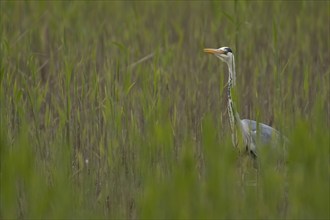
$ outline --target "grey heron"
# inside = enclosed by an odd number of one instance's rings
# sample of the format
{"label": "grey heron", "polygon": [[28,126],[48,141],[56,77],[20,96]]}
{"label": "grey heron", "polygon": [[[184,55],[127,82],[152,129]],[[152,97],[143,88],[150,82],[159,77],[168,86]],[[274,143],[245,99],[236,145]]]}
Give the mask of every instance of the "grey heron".
{"label": "grey heron", "polygon": [[[227,108],[229,117],[230,127],[232,135],[232,140],[234,147],[238,148],[240,152],[246,152],[252,156],[255,160],[257,157],[257,146],[266,145],[277,145],[281,139],[281,134],[275,129],[267,125],[262,123],[258,123],[253,120],[245,119],[241,120],[239,115],[235,107],[231,94],[231,90],[236,84],[236,78],[235,61],[233,51],[228,47],[222,47],[217,49],[209,48],[205,48],[204,52],[214,55],[227,64],[229,72],[227,92],[228,104]],[[239,131],[243,136],[236,136]],[[240,144],[238,140],[242,140]]]}

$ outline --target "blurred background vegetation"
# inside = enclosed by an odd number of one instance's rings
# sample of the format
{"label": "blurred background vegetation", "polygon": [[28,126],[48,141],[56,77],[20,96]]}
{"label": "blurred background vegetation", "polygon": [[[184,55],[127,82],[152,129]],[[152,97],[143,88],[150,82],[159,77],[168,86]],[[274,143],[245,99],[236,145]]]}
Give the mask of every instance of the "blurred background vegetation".
{"label": "blurred background vegetation", "polygon": [[[329,219],[329,181],[330,175],[329,142],[330,102],[329,1],[72,1],[1,1],[0,38],[0,116],[1,120],[0,147],[0,219],[19,218],[197,218],[248,218]],[[238,85],[235,100],[242,118],[256,119],[272,126],[284,133],[290,140],[286,172],[275,170],[271,155],[262,157],[257,186],[247,181],[256,181],[254,174],[242,185],[238,176],[237,155],[231,144],[226,102],[225,86],[227,79],[227,66],[215,58],[204,54],[202,48],[228,46],[235,52]]]}

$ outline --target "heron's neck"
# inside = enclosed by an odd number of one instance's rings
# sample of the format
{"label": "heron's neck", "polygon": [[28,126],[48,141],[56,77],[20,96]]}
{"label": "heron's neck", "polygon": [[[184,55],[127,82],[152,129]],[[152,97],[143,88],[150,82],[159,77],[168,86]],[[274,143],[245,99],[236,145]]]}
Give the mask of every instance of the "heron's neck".
{"label": "heron's neck", "polygon": [[237,135],[235,127],[235,119],[234,106],[233,101],[231,95],[231,80],[229,79],[227,90],[228,105],[227,108],[229,119],[230,125],[232,136],[232,141],[234,146],[237,146]]}
{"label": "heron's neck", "polygon": [[234,146],[237,146],[238,141],[237,139],[237,135],[235,125],[235,123],[240,123],[240,119],[237,111],[235,111],[234,105],[231,94],[231,88],[235,86],[236,82],[236,78],[235,65],[234,58],[233,56],[232,62],[228,64],[229,75],[228,80],[227,94],[228,102],[228,106],[227,108],[229,116],[230,125],[232,133],[232,139]]}
{"label": "heron's neck", "polygon": [[235,87],[236,85],[236,76],[235,61],[234,55],[232,55],[232,58],[230,62],[228,64],[227,62],[229,73],[228,83],[230,83],[230,87],[231,86]]}
{"label": "heron's neck", "polygon": [[227,63],[228,67],[229,74],[228,81],[227,93],[228,101],[232,100],[231,95],[231,88],[234,87],[235,87],[236,83],[236,76],[235,65],[234,56],[232,56],[232,58],[231,62]]}
{"label": "heron's neck", "polygon": [[230,63],[227,63],[229,72],[228,83],[227,91],[228,105],[228,111],[230,119],[230,122],[232,130],[234,129],[235,114],[234,109],[233,102],[231,94],[231,88],[235,86],[236,82],[236,75],[235,68],[234,55]]}

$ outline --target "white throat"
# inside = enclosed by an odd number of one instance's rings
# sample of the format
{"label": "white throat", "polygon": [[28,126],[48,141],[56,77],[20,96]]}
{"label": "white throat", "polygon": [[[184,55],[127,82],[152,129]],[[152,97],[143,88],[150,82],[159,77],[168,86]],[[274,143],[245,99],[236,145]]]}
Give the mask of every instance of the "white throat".
{"label": "white throat", "polygon": [[233,86],[233,88],[236,84],[236,75],[235,62],[234,55],[232,55],[232,57],[231,61],[230,61],[227,63],[229,71],[228,85],[231,86]]}

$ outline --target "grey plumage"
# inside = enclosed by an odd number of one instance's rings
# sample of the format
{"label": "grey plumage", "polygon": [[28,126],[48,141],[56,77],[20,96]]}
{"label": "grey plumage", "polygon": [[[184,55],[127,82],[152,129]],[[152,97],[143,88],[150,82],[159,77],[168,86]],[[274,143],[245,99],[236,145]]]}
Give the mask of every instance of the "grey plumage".
{"label": "grey plumage", "polygon": [[204,52],[213,54],[228,65],[229,74],[228,81],[228,90],[227,94],[228,102],[228,111],[231,131],[232,133],[232,141],[234,146],[237,147],[238,145],[237,131],[241,131],[244,146],[240,148],[246,149],[254,158],[257,158],[258,153],[257,151],[257,147],[266,146],[276,146],[285,142],[287,142],[287,138],[283,136],[275,129],[267,125],[262,123],[258,123],[253,120],[245,119],[241,120],[238,113],[235,108],[234,103],[231,96],[231,89],[235,86],[236,76],[234,56],[232,50],[227,47],[222,47],[218,49],[212,49],[210,48],[204,49]]}

